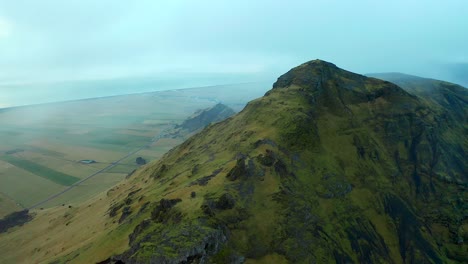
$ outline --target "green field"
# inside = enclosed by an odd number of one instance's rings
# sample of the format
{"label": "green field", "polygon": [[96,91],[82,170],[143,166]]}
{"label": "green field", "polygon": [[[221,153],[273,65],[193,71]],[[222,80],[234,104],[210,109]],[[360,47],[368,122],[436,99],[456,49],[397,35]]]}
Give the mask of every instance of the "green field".
{"label": "green field", "polygon": [[30,172],[36,175],[44,178],[54,182],[61,185],[69,186],[76,182],[80,180],[79,178],[72,176],[59,172],[47,167],[35,163],[28,160],[21,159],[14,156],[9,155],[5,155],[0,157],[3,160],[15,166]]}
{"label": "green field", "polygon": [[[212,106],[217,102],[223,102],[234,109],[239,110],[251,99],[261,96],[269,87],[250,84],[217,86],[110,97],[3,109],[0,112],[0,178],[0,196],[0,214],[4,215],[9,212],[33,205],[62,190],[68,186],[102,169],[136,149],[151,143],[152,138],[167,128],[181,122],[197,110]],[[181,143],[183,139],[173,139],[163,138],[129,157],[105,173],[98,175],[58,198],[45,204],[44,208],[70,202],[76,203],[84,200],[115,185],[138,166],[134,160],[138,157],[142,157],[149,162],[158,159],[174,146]],[[78,161],[87,159],[96,160],[91,164],[82,164]]]}

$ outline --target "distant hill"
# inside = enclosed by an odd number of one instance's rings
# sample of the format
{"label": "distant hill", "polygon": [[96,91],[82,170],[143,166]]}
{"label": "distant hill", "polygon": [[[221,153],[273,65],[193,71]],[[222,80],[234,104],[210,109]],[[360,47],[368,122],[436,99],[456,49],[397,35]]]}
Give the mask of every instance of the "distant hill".
{"label": "distant hill", "polygon": [[[440,97],[432,98],[430,93],[409,91],[389,82],[352,73],[325,61],[314,60],[295,67],[278,78],[272,89],[261,98],[251,101],[241,112],[230,118],[207,127],[167,153],[158,161],[143,166],[129,179],[74,211],[52,210],[39,215],[32,221],[0,238],[0,247],[5,253],[0,259],[14,260],[25,254],[33,254],[43,261],[55,261],[59,263],[189,263],[468,263],[468,202],[466,95],[462,89],[441,86]],[[26,243],[20,248],[13,248],[7,243],[24,236],[42,237],[43,244]]]}
{"label": "distant hill", "polygon": [[394,83],[409,92],[421,98],[437,105],[439,109],[448,111],[448,114],[456,116],[459,122],[467,122],[466,118],[468,115],[468,109],[466,106],[468,102],[468,89],[462,86],[443,81],[399,73],[378,73],[376,74],[368,74],[368,76],[388,81]]}
{"label": "distant hill", "polygon": [[189,133],[199,130],[212,123],[218,122],[223,120],[235,114],[234,110],[223,104],[219,103],[214,106],[209,108],[200,110],[195,113],[191,116],[185,120],[184,120],[182,124],[176,126],[175,128],[187,131]]}

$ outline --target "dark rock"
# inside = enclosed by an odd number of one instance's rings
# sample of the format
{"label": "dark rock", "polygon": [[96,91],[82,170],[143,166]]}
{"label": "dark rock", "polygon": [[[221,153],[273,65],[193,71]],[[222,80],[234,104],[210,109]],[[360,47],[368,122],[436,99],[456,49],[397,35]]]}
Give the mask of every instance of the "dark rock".
{"label": "dark rock", "polygon": [[235,205],[235,201],[234,197],[230,194],[229,193],[225,193],[219,198],[216,204],[216,208],[221,210],[232,209]]}
{"label": "dark rock", "polygon": [[149,200],[148,202],[145,202],[141,207],[138,212],[138,214],[140,214],[145,211],[150,204]]}
{"label": "dark rock", "polygon": [[206,201],[200,207],[203,213],[208,216],[214,216],[215,214],[215,206],[214,201],[210,200]]}
{"label": "dark rock", "polygon": [[102,261],[97,262],[96,264],[112,264],[112,260],[111,257],[108,258]]}
{"label": "dark rock", "polygon": [[161,178],[168,170],[169,169],[167,165],[163,164],[156,170],[154,171],[153,172],[151,175],[152,178]]}
{"label": "dark rock", "polygon": [[191,173],[193,175],[197,173],[198,173],[199,169],[199,164],[197,164],[192,168]]}
{"label": "dark rock", "polygon": [[129,198],[133,196],[143,188],[139,188],[139,189],[132,191],[129,193],[128,193],[127,197]]}
{"label": "dark rock", "polygon": [[163,210],[167,210],[171,208],[176,204],[179,202],[181,202],[181,199],[161,199],[160,202],[160,206]]}
{"label": "dark rock", "polygon": [[111,257],[99,262],[95,263],[98,264],[124,264],[126,263],[121,260],[113,258],[115,257]]}
{"label": "dark rock", "polygon": [[257,148],[262,145],[268,145],[272,147],[278,148],[282,153],[286,155],[290,155],[290,151],[286,148],[277,144],[276,142],[270,139],[262,139],[257,141],[253,144],[255,148]]}
{"label": "dark rock", "polygon": [[269,150],[266,150],[266,154],[265,155],[261,154],[257,156],[257,161],[261,164],[268,167],[271,167],[274,163],[276,159],[274,154],[273,151]]}
{"label": "dark rock", "polygon": [[289,174],[286,166],[283,161],[279,160],[277,160],[274,165],[275,172],[280,176],[283,177],[287,177]]}
{"label": "dark rock", "polygon": [[257,166],[256,165],[253,159],[249,159],[247,169],[247,176],[250,177],[255,177],[261,179],[263,179],[265,175],[265,171],[264,168]]}
{"label": "dark rock", "polygon": [[130,207],[128,206],[127,206],[123,208],[121,216],[119,219],[119,224],[123,222],[129,215],[131,215],[132,212]]}
{"label": "dark rock", "polygon": [[189,184],[189,186],[198,185],[203,186],[207,185],[210,180],[214,177],[221,172],[222,169],[218,169],[214,171],[213,171],[211,175],[205,176],[194,181]]}
{"label": "dark rock", "polygon": [[110,207],[108,211],[109,212],[109,216],[112,217],[116,216],[119,209],[123,207],[124,205],[124,203],[118,203],[120,204],[115,204]]}
{"label": "dark rock", "polygon": [[132,244],[139,235],[151,225],[151,220],[147,219],[145,219],[135,227],[133,231],[129,236],[129,243]]}
{"label": "dark rock", "polygon": [[202,205],[201,208],[203,213],[209,216],[214,216],[217,210],[225,210],[234,208],[236,201],[232,195],[228,193],[225,193],[220,197],[216,200],[212,199],[206,199]]}
{"label": "dark rock", "polygon": [[216,175],[208,175],[190,183],[189,186],[196,185],[204,186],[208,184],[208,182]]}
{"label": "dark rock", "polygon": [[245,162],[245,158],[240,158],[239,160],[238,158],[236,165],[228,172],[227,176],[226,176],[229,180],[234,181],[239,178],[247,175],[246,167]]}
{"label": "dark rock", "polygon": [[172,213],[174,214],[170,214],[169,212],[173,206],[179,202],[181,202],[181,199],[162,199],[158,202],[160,203],[155,207],[151,213],[151,219],[156,222],[162,223],[171,220],[177,221],[180,220],[180,214],[177,212]]}

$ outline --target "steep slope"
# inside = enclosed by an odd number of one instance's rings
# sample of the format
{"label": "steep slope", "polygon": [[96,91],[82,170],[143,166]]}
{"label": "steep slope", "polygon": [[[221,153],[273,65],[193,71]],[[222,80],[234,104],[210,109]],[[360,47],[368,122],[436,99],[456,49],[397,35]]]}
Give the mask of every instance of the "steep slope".
{"label": "steep slope", "polygon": [[[100,234],[56,257],[57,262],[86,263],[93,261],[136,263],[455,263],[467,262],[468,219],[467,164],[464,158],[467,147],[465,134],[459,132],[467,125],[439,115],[441,106],[411,94],[391,83],[345,71],[330,63],[317,60],[300,65],[281,76],[265,96],[251,102],[238,114],[222,122],[209,126],[166,154],[160,161],[146,165],[125,182],[111,190],[96,203],[107,203],[110,207],[94,212],[103,217],[102,230],[94,230]],[[49,237],[58,232],[58,227],[44,225]],[[73,232],[61,227],[61,231],[72,237]],[[21,228],[30,228],[36,219]]]}
{"label": "steep slope", "polygon": [[[430,108],[437,113],[435,122],[449,124],[451,128],[445,130],[444,143],[439,146],[445,148],[446,153],[454,149],[460,149],[450,155],[443,155],[439,157],[446,159],[446,162],[452,166],[458,167],[463,172],[464,161],[466,158],[466,154],[464,150],[468,149],[468,137],[460,137],[456,135],[468,135],[468,107],[466,107],[468,103],[468,89],[461,86],[443,81],[398,73],[382,73],[378,74],[370,74],[370,76],[388,81],[398,85],[407,91],[419,97],[421,101],[425,102],[426,106]],[[467,177],[466,168],[465,170],[465,177]]]}

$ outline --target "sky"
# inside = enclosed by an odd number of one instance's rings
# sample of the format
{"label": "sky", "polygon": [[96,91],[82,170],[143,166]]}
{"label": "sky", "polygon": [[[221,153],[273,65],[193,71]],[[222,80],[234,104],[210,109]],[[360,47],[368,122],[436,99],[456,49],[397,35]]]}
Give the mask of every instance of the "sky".
{"label": "sky", "polygon": [[[280,75],[298,64],[317,58],[332,62],[340,67],[357,73],[400,72],[422,76],[456,81],[446,69],[456,65],[468,66],[468,1],[464,0],[352,0],[287,0],[186,1],[180,0],[161,1],[147,0],[132,1],[90,0],[0,0],[0,107],[69,99],[174,88],[241,82],[267,81],[272,83]],[[113,89],[112,85],[99,86],[94,80],[128,80],[154,80],[154,85],[140,85],[136,82],[124,89]],[[74,85],[75,81],[90,83],[85,90],[82,85]]]}

